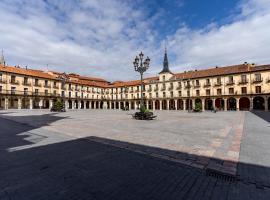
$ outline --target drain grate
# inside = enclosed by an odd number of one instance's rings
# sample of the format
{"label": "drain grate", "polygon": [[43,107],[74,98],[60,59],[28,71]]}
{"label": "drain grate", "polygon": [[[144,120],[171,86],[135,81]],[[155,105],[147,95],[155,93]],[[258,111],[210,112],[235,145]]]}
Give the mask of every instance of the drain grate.
{"label": "drain grate", "polygon": [[237,181],[237,177],[230,174],[227,174],[216,170],[210,169],[206,169],[206,175],[209,176],[214,177],[220,180],[228,182],[235,182]]}

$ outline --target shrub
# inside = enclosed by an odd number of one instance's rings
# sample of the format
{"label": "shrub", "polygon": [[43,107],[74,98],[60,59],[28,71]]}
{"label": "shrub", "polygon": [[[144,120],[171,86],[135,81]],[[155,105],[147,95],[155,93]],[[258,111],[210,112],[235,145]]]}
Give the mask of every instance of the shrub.
{"label": "shrub", "polygon": [[197,112],[201,112],[202,108],[202,107],[201,103],[197,102],[196,104],[195,102],[195,107],[194,111]]}
{"label": "shrub", "polygon": [[56,111],[60,111],[64,108],[64,104],[61,100],[57,100],[54,104],[53,106]]}

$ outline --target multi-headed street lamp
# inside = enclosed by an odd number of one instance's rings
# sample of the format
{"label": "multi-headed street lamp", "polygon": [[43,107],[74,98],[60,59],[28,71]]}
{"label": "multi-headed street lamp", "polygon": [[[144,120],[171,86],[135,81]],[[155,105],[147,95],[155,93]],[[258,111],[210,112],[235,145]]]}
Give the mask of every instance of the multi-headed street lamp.
{"label": "multi-headed street lamp", "polygon": [[143,100],[143,73],[149,68],[150,62],[150,58],[148,57],[144,60],[143,61],[144,57],[144,55],[142,52],[139,54],[139,58],[137,55],[133,63],[134,65],[134,67],[135,71],[139,72],[141,77],[141,95],[140,104],[140,108],[142,108],[144,103]]}

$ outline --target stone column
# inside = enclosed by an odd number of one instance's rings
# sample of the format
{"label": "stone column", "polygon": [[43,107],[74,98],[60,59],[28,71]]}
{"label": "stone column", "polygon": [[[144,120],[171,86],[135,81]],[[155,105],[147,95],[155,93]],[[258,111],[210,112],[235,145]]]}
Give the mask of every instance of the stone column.
{"label": "stone column", "polygon": [[193,99],[192,102],[192,109],[195,109],[195,99]]}
{"label": "stone column", "polygon": [[[49,109],[51,109],[53,105],[53,100],[50,99],[49,102]],[[31,104],[31,103],[30,102],[30,104]]]}
{"label": "stone column", "polygon": [[8,108],[8,98],[5,98],[5,100],[4,105],[6,111]]}
{"label": "stone column", "polygon": [[86,109],[86,105],[87,101],[84,101],[84,109]]}
{"label": "stone column", "polygon": [[205,111],[205,99],[201,99],[202,103],[202,111]]}
{"label": "stone column", "polygon": [[22,99],[20,98],[18,98],[18,109],[21,109],[22,103]]}
{"label": "stone column", "polygon": [[214,111],[216,109],[215,102],[215,98],[212,98],[212,104]]}
{"label": "stone column", "polygon": [[236,98],[236,110],[239,111],[239,98]]}
{"label": "stone column", "polygon": [[153,107],[152,109],[154,112],[155,108],[155,100],[151,101],[153,102]]}
{"label": "stone column", "polygon": [[72,107],[73,111],[75,108],[74,103],[75,105],[75,101],[74,100],[70,101],[72,102]]}
{"label": "stone column", "polygon": [[121,102],[122,101],[118,102],[118,109],[121,110]]}
{"label": "stone column", "polygon": [[81,101],[78,101],[78,109],[81,109]]}
{"label": "stone column", "polygon": [[175,99],[174,102],[175,108],[173,109],[177,110],[177,99]]}
{"label": "stone column", "polygon": [[169,110],[170,110],[169,100],[166,100],[166,105],[167,103],[166,107],[167,105],[166,109]]}
{"label": "stone column", "polygon": [[269,107],[268,109],[268,96],[265,96],[265,111],[268,111]]}
{"label": "stone column", "polygon": [[34,99],[30,98],[30,109],[33,109],[33,100]]}
{"label": "stone column", "polygon": [[68,110],[69,109],[69,105],[68,100],[65,100],[65,109]]}
{"label": "stone column", "polygon": [[248,100],[250,100],[250,111],[253,110],[253,98],[252,97]]}
{"label": "stone column", "polygon": [[148,111],[149,107],[149,101],[146,101],[146,108]]}
{"label": "stone column", "polygon": [[186,108],[186,99],[183,99],[183,109],[185,112]]}
{"label": "stone column", "polygon": [[131,101],[127,102],[130,103],[128,105],[128,109],[131,110]]}
{"label": "stone column", "polygon": [[39,105],[40,110],[43,106],[43,99],[40,99],[39,104]]}
{"label": "stone column", "polygon": [[224,111],[227,111],[227,99],[225,97],[224,102]]}
{"label": "stone column", "polygon": [[162,110],[162,100],[159,101],[160,105],[160,110]]}

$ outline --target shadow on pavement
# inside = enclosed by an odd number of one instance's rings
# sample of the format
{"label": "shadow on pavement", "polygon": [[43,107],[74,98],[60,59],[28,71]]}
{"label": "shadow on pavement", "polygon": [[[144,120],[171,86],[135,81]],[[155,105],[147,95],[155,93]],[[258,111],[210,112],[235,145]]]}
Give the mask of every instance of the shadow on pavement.
{"label": "shadow on pavement", "polygon": [[[16,199],[20,200],[43,199],[107,199],[127,200],[136,199],[229,199],[270,199],[270,184],[268,178],[270,175],[270,168],[246,163],[238,163],[239,180],[235,182],[225,181],[217,177],[207,176],[204,170],[140,153],[134,152],[134,149],[145,151],[167,154],[168,157],[174,154],[184,158],[203,160],[210,158],[188,154],[181,152],[174,152],[169,150],[150,147],[118,141],[110,140],[103,138],[91,137],[79,139],[32,148],[9,152],[8,149],[19,146],[32,144],[20,133],[25,133],[37,128],[0,118],[0,199]],[[64,119],[56,115],[50,115],[51,122]],[[256,174],[264,175],[265,179],[256,180]],[[39,126],[42,127],[42,116],[40,116],[39,122]],[[44,125],[49,124],[46,120],[48,116],[44,116]],[[115,144],[126,148],[117,148]],[[26,116],[33,119],[37,116]],[[224,162],[222,159],[217,162]]]}
{"label": "shadow on pavement", "polygon": [[270,112],[266,111],[253,110],[252,112],[251,110],[252,113],[266,121],[270,123]]}

